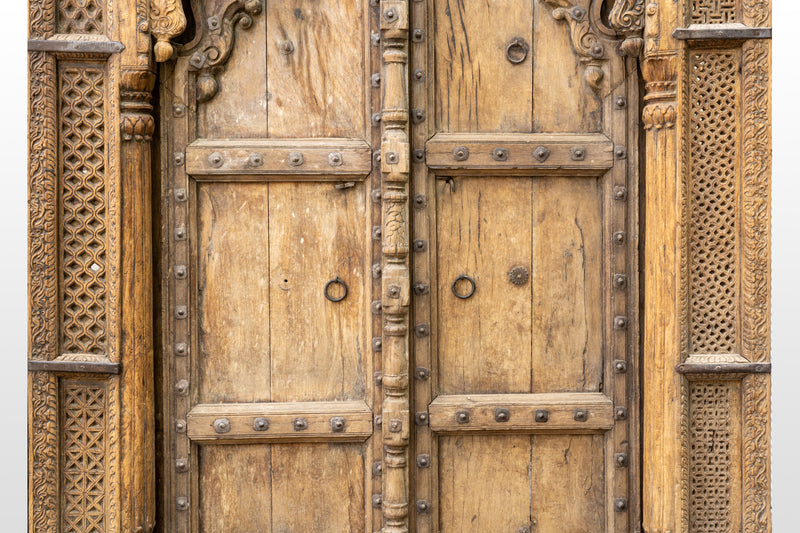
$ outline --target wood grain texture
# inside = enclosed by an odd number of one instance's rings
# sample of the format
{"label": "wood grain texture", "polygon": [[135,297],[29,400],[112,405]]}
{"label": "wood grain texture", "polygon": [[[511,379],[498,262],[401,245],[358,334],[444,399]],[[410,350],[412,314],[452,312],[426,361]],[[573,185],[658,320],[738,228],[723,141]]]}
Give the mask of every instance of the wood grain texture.
{"label": "wood grain texture", "polygon": [[[508,272],[519,265],[529,273],[532,265],[531,246],[532,197],[530,180],[523,178],[456,178],[454,191],[445,181],[437,184],[438,249],[437,258],[440,283],[438,291],[439,327],[439,388],[443,394],[474,393],[529,392],[531,385],[531,286],[529,281],[519,286],[510,282]],[[458,299],[452,291],[452,284],[460,274],[475,279],[475,293],[470,299]],[[462,293],[470,289],[463,280],[455,288]]]}
{"label": "wood grain texture", "polygon": [[364,41],[367,37],[363,9],[363,0],[340,2],[333,0],[303,0],[291,3],[269,2],[267,6],[267,91],[269,122],[267,136],[274,137],[363,137],[365,133],[364,107],[367,78],[365,74]]}
{"label": "wood grain texture", "polygon": [[577,180],[565,178],[540,179],[533,182],[533,264],[531,279],[533,295],[531,392],[599,391],[603,368],[602,301],[602,229],[601,190],[597,180]]}
{"label": "wood grain texture", "polygon": [[329,533],[346,532],[358,533],[365,530],[364,453],[360,444],[332,444],[294,445],[273,445],[272,465],[273,487],[272,495],[273,509],[272,531],[317,531]]}
{"label": "wood grain texture", "polygon": [[528,436],[451,436],[439,438],[439,479],[440,531],[444,533],[499,531],[515,532],[531,523],[532,472],[530,468],[531,456],[531,442]]}
{"label": "wood grain texture", "polygon": [[[270,330],[275,332],[271,339],[272,401],[342,400],[363,398],[365,393],[366,307],[364,296],[366,241],[364,184],[359,182],[354,188],[340,190],[329,184],[276,183],[270,185],[269,197],[270,239],[270,291],[271,297]],[[345,299],[340,302],[330,302],[324,297],[325,284],[338,277],[349,287]],[[341,287],[333,286],[328,290],[333,297],[344,295]]]}
{"label": "wood grain texture", "polygon": [[198,273],[199,352],[196,358],[198,385],[198,400],[202,402],[254,402],[271,400],[270,332],[269,323],[271,312],[270,287],[268,184],[210,183],[199,185],[197,197],[198,247],[197,251]]}
{"label": "wood grain texture", "polygon": [[572,435],[546,436],[532,436],[532,492],[531,515],[536,531],[566,531],[578,533],[591,533],[605,530],[605,480],[603,447],[603,436],[576,436]]}
{"label": "wood grain texture", "polygon": [[236,530],[245,533],[257,533],[273,530],[269,527],[273,514],[271,493],[272,483],[271,463],[272,459],[272,447],[267,445],[215,445],[199,447],[198,472],[200,517],[199,531],[203,533],[222,533],[230,530],[232,525],[236,523]]}
{"label": "wood grain texture", "polygon": [[[506,59],[506,47],[515,36],[523,39],[528,47],[533,47],[533,2],[526,0],[507,2],[493,0],[483,3],[449,0],[434,3],[436,86],[436,123],[439,130],[449,132],[531,132],[533,103],[532,93],[533,65],[532,54],[528,53],[527,59],[515,65]],[[503,98],[497,97],[501,86]]]}

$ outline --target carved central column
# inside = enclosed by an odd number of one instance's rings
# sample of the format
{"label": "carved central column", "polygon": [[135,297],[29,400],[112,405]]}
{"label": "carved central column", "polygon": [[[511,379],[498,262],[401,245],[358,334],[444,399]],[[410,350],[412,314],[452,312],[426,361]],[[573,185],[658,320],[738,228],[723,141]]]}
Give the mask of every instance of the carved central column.
{"label": "carved central column", "polygon": [[408,4],[404,1],[382,1],[380,9],[383,68],[382,77],[383,93],[381,155],[382,189],[382,253],[383,365],[383,392],[382,431],[384,447],[383,462],[383,495],[384,533],[400,533],[408,531],[409,498],[408,477],[408,449],[410,432],[409,397],[409,322],[410,300],[408,193],[409,185],[410,148],[408,133],[408,89],[407,85],[408,41]]}

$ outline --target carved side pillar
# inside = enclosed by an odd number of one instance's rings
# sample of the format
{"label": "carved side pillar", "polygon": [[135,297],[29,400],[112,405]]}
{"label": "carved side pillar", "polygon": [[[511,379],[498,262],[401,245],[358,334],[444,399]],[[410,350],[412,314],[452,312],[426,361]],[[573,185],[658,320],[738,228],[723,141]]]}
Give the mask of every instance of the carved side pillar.
{"label": "carved side pillar", "polygon": [[642,68],[647,90],[642,118],[646,132],[645,229],[643,353],[644,379],[643,456],[644,528],[647,533],[706,531],[769,532],[771,527],[769,505],[769,323],[770,53],[769,2],[765,0],[685,0],[681,3],[653,2],[646,6],[645,50]]}
{"label": "carved side pillar", "polygon": [[647,533],[677,533],[681,504],[681,443],[678,429],[681,425],[681,382],[673,367],[680,363],[681,343],[681,314],[677,311],[683,284],[681,266],[685,260],[681,243],[682,202],[684,193],[678,169],[678,109],[677,94],[679,59],[676,43],[670,36],[677,17],[677,6],[671,2],[652,2],[645,6],[644,54],[641,67],[645,83],[644,109],[642,119],[646,143],[645,174],[643,182],[645,227],[643,273],[645,303],[642,326],[643,408],[643,527]]}
{"label": "carved side pillar", "polygon": [[408,1],[384,1],[380,3],[382,55],[382,128],[381,151],[382,193],[382,245],[383,381],[382,433],[384,446],[382,507],[384,518],[383,533],[403,533],[408,531],[409,501],[408,448],[410,435],[409,370],[409,323],[410,301],[409,236],[409,212],[408,201],[410,158],[410,146],[408,132]]}
{"label": "carved side pillar", "polygon": [[151,238],[150,179],[150,144],[154,128],[150,98],[154,83],[148,0],[73,2],[62,0],[30,0],[29,243],[29,530],[39,532],[78,531],[147,533],[155,526]]}

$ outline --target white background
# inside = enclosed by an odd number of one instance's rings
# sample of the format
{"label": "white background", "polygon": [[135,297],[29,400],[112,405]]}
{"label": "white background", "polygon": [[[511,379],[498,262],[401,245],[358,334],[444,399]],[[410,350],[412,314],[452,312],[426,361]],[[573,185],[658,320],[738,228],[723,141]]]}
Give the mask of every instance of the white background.
{"label": "white background", "polygon": [[[773,299],[772,316],[773,398],[772,493],[774,529],[775,533],[794,533],[800,531],[797,518],[800,471],[800,315],[800,147],[800,73],[797,35],[800,31],[800,1],[774,0],[774,37],[773,108],[774,125],[773,224]],[[0,182],[0,308],[0,530],[11,533],[25,531],[27,510],[26,431],[26,231],[26,120],[27,102],[25,40],[26,36],[26,2],[22,0],[2,1],[3,39],[0,45]]]}

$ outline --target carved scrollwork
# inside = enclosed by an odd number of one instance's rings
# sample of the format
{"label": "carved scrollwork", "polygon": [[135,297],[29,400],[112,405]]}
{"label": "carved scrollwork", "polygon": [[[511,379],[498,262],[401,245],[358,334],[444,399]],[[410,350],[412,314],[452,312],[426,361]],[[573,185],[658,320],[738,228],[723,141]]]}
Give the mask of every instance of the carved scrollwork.
{"label": "carved scrollwork", "polygon": [[581,62],[585,64],[585,70],[584,77],[588,85],[595,91],[599,92],[604,73],[600,66],[600,62],[605,59],[605,47],[591,27],[586,9],[574,5],[567,0],[540,0],[553,8],[552,15],[556,20],[563,21],[569,24],[571,41],[574,49],[580,58]]}
{"label": "carved scrollwork", "polygon": [[151,33],[156,37],[157,41],[154,48],[155,58],[157,62],[163,62],[168,60],[172,56],[173,50],[172,46],[168,40],[180,34],[186,28],[186,19],[180,0],[152,0],[150,7],[150,23]]}
{"label": "carved scrollwork", "polygon": [[230,57],[235,43],[235,30],[237,25],[243,29],[249,29],[253,23],[253,16],[258,15],[263,9],[263,0],[236,0],[228,5],[221,18],[214,16],[209,19],[209,33],[203,43],[202,50],[194,53],[189,60],[191,70],[198,71],[197,84],[197,98],[199,102],[204,102],[213,98],[219,92],[219,83],[217,79],[223,67]]}
{"label": "carved scrollwork", "polygon": [[642,33],[644,28],[644,20],[645,0],[616,0],[609,14],[609,20],[610,24],[624,39],[620,46],[620,51],[624,54],[630,56],[638,56],[641,52],[643,45]]}

